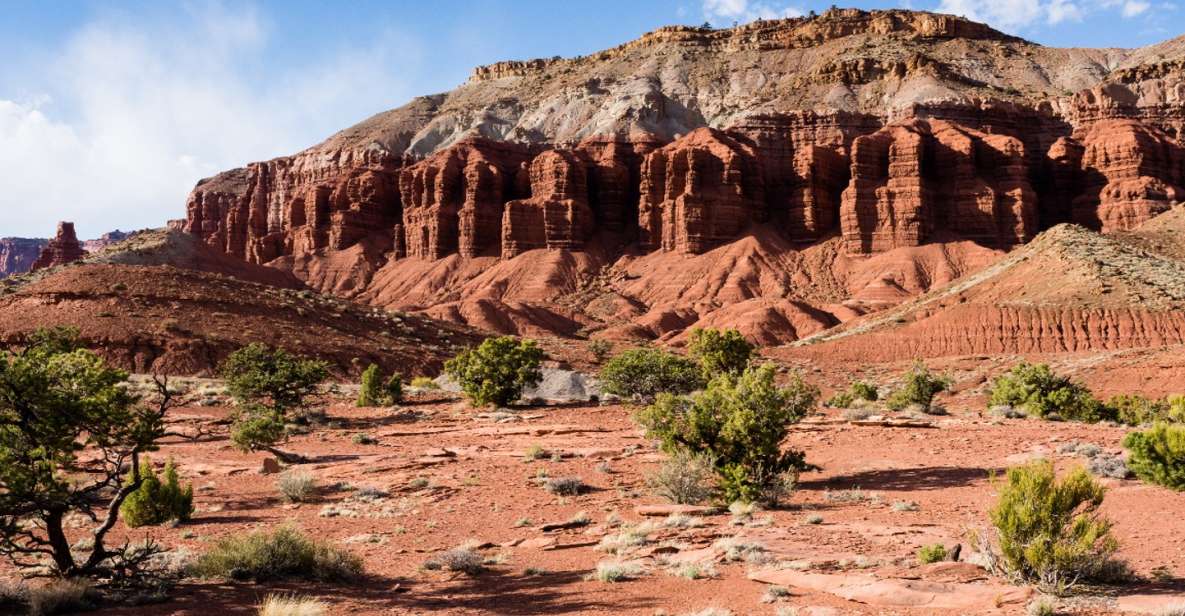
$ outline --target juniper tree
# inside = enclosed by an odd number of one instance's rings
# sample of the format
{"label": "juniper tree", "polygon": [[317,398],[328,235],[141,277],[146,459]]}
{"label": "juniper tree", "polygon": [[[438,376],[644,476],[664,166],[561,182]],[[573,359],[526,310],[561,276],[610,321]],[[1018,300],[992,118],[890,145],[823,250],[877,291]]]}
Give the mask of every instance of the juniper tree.
{"label": "juniper tree", "polygon": [[[28,575],[119,577],[133,573],[157,551],[153,545],[108,548],[105,539],[118,520],[121,505],[142,483],[140,455],[157,448],[157,441],[165,435],[164,416],[172,401],[165,380],[154,377],[158,396],[150,405],[127,389],[127,373],[110,367],[98,355],[81,347],[77,330],[61,328],[34,332],[22,349],[0,353],[0,552]],[[81,554],[75,553],[64,521],[71,516],[83,516],[95,524],[81,538],[90,546]]]}

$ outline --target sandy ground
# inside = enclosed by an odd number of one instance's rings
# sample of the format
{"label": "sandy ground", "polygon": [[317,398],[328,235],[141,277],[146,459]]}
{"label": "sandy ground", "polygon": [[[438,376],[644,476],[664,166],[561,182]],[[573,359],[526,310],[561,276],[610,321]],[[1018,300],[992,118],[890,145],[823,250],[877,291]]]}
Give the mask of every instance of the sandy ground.
{"label": "sandy ground", "polygon": [[[967,531],[984,527],[995,493],[990,476],[1039,455],[1054,459],[1061,470],[1086,461],[1072,453],[1058,453],[1068,443],[1083,441],[1120,454],[1124,427],[987,417],[979,374],[952,361],[946,368],[958,376],[957,393],[943,397],[951,415],[934,418],[930,428],[895,428],[851,425],[832,408],[796,427],[787,444],[805,450],[822,471],[807,474],[784,506],[739,520],[727,513],[700,516],[701,526],[684,529],[657,528],[646,543],[624,557],[643,569],[637,578],[613,585],[585,578],[600,560],[616,558],[596,549],[601,537],[642,521],[635,508],[660,502],[644,479],[662,458],[629,418],[633,409],[618,405],[533,407],[494,417],[454,400],[417,399],[397,408],[330,407],[329,425],[292,439],[285,448],[314,458],[301,469],[315,474],[321,487],[314,502],[293,505],[280,498],[275,475],[260,474],[264,454],[240,454],[221,434],[200,442],[171,442],[155,458],[174,457],[196,489],[196,516],[181,527],[132,530],[132,537],[149,536],[171,547],[200,552],[221,536],[288,523],[364,556],[368,578],[351,585],[185,582],[167,604],[107,610],[111,614],[251,614],[265,595],[279,591],[317,596],[332,604],[331,614],[682,614],[716,606],[741,614],[774,614],[777,608],[798,607],[801,613],[1024,613],[1023,602],[982,609],[914,610],[849,601],[829,592],[797,587],[774,603],[761,602],[768,585],[747,578],[751,573],[777,567],[831,575],[868,575],[878,579],[944,581],[952,575],[972,586],[1003,583],[972,571],[936,571],[916,565],[916,548],[936,542],[966,545]],[[1104,480],[1109,489],[1104,511],[1113,519],[1124,557],[1138,574],[1161,583],[1144,582],[1063,603],[1077,614],[1116,611],[1116,594],[1151,593],[1162,603],[1177,595],[1185,602],[1185,495],[1132,480]],[[433,554],[471,540],[491,562],[487,572],[474,577],[420,568]],[[751,562],[723,562],[709,547],[728,536],[763,545],[765,554]],[[580,478],[592,488],[582,496],[556,497],[539,485],[541,475]],[[690,580],[669,573],[679,559],[713,561],[715,578]],[[210,423],[229,415],[224,407],[185,407],[173,412],[178,421]],[[581,511],[592,520],[588,526],[545,533],[540,525],[568,520]],[[814,375],[819,382],[841,381],[850,375],[842,370]],[[525,452],[536,445],[553,456],[526,461]],[[371,499],[359,497],[359,488],[377,488],[388,496]],[[377,445],[355,445],[358,433],[376,438]],[[896,365],[853,374],[893,374]]]}

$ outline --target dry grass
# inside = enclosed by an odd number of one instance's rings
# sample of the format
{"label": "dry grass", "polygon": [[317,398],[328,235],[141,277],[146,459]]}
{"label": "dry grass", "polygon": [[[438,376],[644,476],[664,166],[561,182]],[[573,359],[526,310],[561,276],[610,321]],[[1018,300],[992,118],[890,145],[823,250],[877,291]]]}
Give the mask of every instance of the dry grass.
{"label": "dry grass", "polygon": [[316,599],[296,596],[295,595],[287,596],[273,594],[268,596],[260,607],[257,616],[326,616],[328,607],[326,603]]}
{"label": "dry grass", "polygon": [[88,597],[92,592],[90,584],[81,580],[55,580],[41,586],[27,588],[26,593],[29,616],[47,616],[55,614],[63,614],[92,609],[93,607]]}

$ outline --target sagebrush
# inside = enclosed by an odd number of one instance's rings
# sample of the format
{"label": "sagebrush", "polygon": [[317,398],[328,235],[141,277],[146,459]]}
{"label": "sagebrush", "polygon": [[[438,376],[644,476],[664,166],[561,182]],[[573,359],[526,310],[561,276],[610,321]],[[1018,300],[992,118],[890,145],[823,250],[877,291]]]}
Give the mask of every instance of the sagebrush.
{"label": "sagebrush", "polygon": [[1124,443],[1130,454],[1127,464],[1128,469],[1141,479],[1176,490],[1185,490],[1185,426],[1156,423],[1149,430],[1132,432],[1126,436]]}
{"label": "sagebrush", "polygon": [[248,579],[263,581],[288,578],[312,579],[322,581],[345,581],[358,577],[363,572],[363,565],[360,557],[324,542],[311,539],[292,526],[282,526],[272,531],[261,531],[243,535],[232,535],[219,540],[190,566],[190,573],[196,577],[209,578]]}
{"label": "sagebrush", "polygon": [[[190,519],[194,510],[192,485],[181,486],[176,467],[171,459],[164,468],[164,482],[157,476],[150,462],[146,461],[141,464],[141,485],[127,497],[121,506],[121,512],[127,525],[133,528],[149,525],[157,525],[174,520],[184,522]],[[125,485],[130,485],[135,479],[130,473],[125,480]]]}

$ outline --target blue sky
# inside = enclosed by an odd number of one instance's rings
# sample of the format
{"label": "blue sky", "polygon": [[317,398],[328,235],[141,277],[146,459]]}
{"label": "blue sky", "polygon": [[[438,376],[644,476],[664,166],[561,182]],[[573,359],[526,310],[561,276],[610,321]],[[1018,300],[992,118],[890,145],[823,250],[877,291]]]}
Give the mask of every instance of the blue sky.
{"label": "blue sky", "polygon": [[[473,66],[499,60],[588,53],[624,42],[662,25],[711,22],[721,27],[754,19],[825,11],[831,2],[764,0],[434,1],[399,2],[239,1],[196,0],[192,2],[64,0],[49,2],[0,0],[0,236],[46,236],[59,219],[74,220],[83,238],[110,230],[160,226],[166,219],[184,217],[184,198],[198,179],[247,162],[295,152],[374,113],[401,105],[414,95],[445,91],[464,81]],[[901,0],[840,4],[865,8],[905,7],[962,14],[1043,44],[1059,46],[1142,46],[1182,34],[1185,12],[1171,0]]]}

